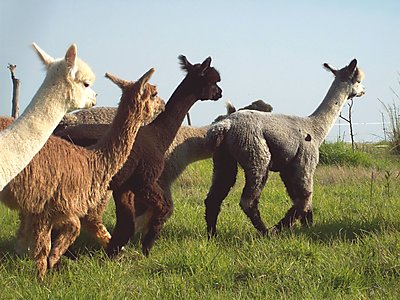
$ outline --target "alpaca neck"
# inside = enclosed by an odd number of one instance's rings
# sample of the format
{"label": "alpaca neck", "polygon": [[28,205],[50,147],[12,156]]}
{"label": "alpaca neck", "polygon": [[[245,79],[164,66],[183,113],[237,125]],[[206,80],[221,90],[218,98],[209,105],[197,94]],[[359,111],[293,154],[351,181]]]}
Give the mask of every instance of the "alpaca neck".
{"label": "alpaca neck", "polygon": [[154,129],[157,134],[160,143],[159,147],[160,151],[164,152],[168,149],[175,137],[180,126],[192,105],[198,100],[196,96],[190,88],[188,83],[188,79],[185,78],[182,82],[177,88],[171,96],[166,105],[164,110],[149,126]]}
{"label": "alpaca neck", "polygon": [[205,138],[207,131],[210,127],[206,126],[207,127],[195,128],[181,127],[176,138],[167,152],[164,170],[161,179],[167,186],[170,186],[182,173],[189,164],[201,160],[209,158],[212,156],[212,152],[206,143]]}
{"label": "alpaca neck", "polygon": [[324,140],[333,126],[341,111],[345,103],[349,96],[349,88],[346,83],[335,80],[329,90],[327,94],[322,102],[318,107],[309,117],[312,122],[316,132],[316,136],[321,143]]}
{"label": "alpaca neck", "polygon": [[111,179],[120,169],[127,159],[130,153],[138,131],[143,122],[142,109],[134,106],[138,103],[132,100],[133,96],[131,90],[129,93],[123,94],[114,119],[105,135],[94,145],[89,148],[97,153],[99,159],[96,160],[99,171],[103,170],[104,172],[103,180],[108,184]]}
{"label": "alpaca neck", "polygon": [[65,100],[67,96],[65,93],[65,86],[60,82],[50,84],[45,81],[39,89],[21,116],[6,129],[0,133],[0,147],[2,155],[2,159],[0,163],[0,190],[23,169],[24,169],[36,154],[44,145],[66,112]]}

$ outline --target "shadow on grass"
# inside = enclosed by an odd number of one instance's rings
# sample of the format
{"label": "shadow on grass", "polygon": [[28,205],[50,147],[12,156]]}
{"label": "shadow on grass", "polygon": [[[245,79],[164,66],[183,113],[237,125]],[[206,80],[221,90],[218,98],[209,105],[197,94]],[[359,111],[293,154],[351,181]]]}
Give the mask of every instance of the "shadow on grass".
{"label": "shadow on grass", "polygon": [[[400,231],[400,221],[391,221],[377,217],[369,220],[358,220],[350,219],[342,221],[336,221],[319,223],[317,219],[313,226],[307,227],[302,227],[298,224],[291,230],[283,230],[277,237],[265,237],[260,234],[253,228],[251,224],[246,228],[241,229],[240,231],[224,226],[217,227],[217,236],[212,239],[217,243],[228,246],[239,246],[251,243],[258,240],[267,240],[277,238],[283,238],[301,236],[308,238],[311,241],[321,243],[331,243],[332,241],[353,242],[357,240],[361,240],[372,234],[381,234],[389,231]],[[198,231],[198,228],[194,229],[189,227],[166,226],[161,233],[161,238],[167,240],[172,239],[176,242],[199,239],[207,239],[206,229],[204,223],[204,231]]]}
{"label": "shadow on grass", "polygon": [[308,237],[313,241],[326,243],[336,240],[347,242],[351,242],[362,239],[366,236],[373,234],[380,234],[386,231],[400,231],[400,222],[391,222],[381,218],[375,218],[370,220],[348,220],[344,222],[335,222],[317,223],[308,228],[302,228],[298,227],[294,232],[300,232]]}
{"label": "shadow on grass", "polygon": [[5,257],[10,257],[14,258],[18,257],[15,250],[16,240],[15,238],[10,238],[12,239],[0,240],[0,258]]}

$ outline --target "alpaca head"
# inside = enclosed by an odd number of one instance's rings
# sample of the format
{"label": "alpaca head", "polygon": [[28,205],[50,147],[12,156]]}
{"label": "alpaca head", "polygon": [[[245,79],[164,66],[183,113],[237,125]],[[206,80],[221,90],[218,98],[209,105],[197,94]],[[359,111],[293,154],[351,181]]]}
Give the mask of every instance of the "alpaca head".
{"label": "alpaca head", "polygon": [[211,62],[211,57],[209,57],[200,64],[191,64],[184,55],[180,55],[179,57],[181,68],[187,72],[186,78],[192,80],[191,82],[195,85],[194,89],[199,100],[217,100],[222,97],[222,90],[217,83],[221,81],[219,72],[214,68],[210,66]]}
{"label": "alpaca head", "polygon": [[137,97],[142,100],[136,104],[141,105],[143,119],[147,120],[153,118],[154,115],[164,110],[165,106],[165,102],[158,95],[157,87],[149,83],[148,82],[155,70],[152,68],[147,72],[137,81],[129,81],[119,78],[107,72],[105,76],[118,86],[120,87],[123,92],[123,95],[127,95],[129,97]]}
{"label": "alpaca head", "polygon": [[361,82],[364,77],[364,72],[357,67],[357,60],[353,59],[349,64],[349,65],[339,70],[336,69],[324,62],[324,68],[331,72],[335,75],[336,79],[340,81],[348,84],[350,89],[348,98],[359,97],[365,94],[365,88]]}
{"label": "alpaca head", "polygon": [[43,84],[49,86],[54,85],[61,89],[63,94],[67,112],[83,108],[90,108],[96,104],[96,93],[91,88],[91,87],[96,77],[88,65],[77,57],[77,48],[75,44],[71,45],[67,51],[63,59],[55,59],[49,55],[42,49],[33,42],[33,47],[44,64],[47,70],[46,77]]}

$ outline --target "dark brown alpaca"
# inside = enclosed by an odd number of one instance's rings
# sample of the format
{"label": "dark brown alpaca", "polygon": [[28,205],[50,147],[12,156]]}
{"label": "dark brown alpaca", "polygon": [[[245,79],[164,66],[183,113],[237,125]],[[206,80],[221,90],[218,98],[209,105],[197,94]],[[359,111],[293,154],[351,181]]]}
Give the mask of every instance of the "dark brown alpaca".
{"label": "dark brown alpaca", "polygon": [[[154,70],[150,69],[137,83],[121,80],[111,75],[107,76],[121,88],[123,92],[117,115],[109,129],[101,140],[89,149],[74,145],[60,138],[52,136],[24,170],[19,173],[0,193],[0,199],[11,208],[19,210],[21,218],[21,225],[18,235],[28,246],[32,246],[32,254],[38,268],[39,278],[43,279],[47,267],[51,268],[57,263],[60,257],[73,242],[80,233],[80,223],[79,218],[84,216],[103,199],[107,191],[108,184],[124,163],[129,155],[139,129],[145,120],[152,117],[154,112],[164,105],[163,101],[158,97],[156,87],[147,83]],[[57,229],[59,234],[54,242],[49,241],[52,229]],[[11,123],[11,119],[5,119],[0,124],[5,126]]]}
{"label": "dark brown alpaca", "polygon": [[193,65],[183,56],[179,57],[182,69],[188,74],[174,92],[166,105],[165,110],[150,124],[141,128],[138,133],[137,140],[131,154],[123,167],[113,179],[111,185],[116,206],[116,214],[117,220],[110,243],[107,248],[107,254],[113,256],[117,254],[134,233],[135,215],[135,205],[145,207],[153,212],[148,232],[142,239],[142,252],[147,256],[159,234],[163,224],[172,212],[173,204],[167,201],[158,183],[158,179],[163,171],[165,153],[174,139],[177,132],[190,107],[198,100],[217,100],[222,97],[222,90],[217,84],[220,80],[220,76],[217,70],[210,66],[211,58],[207,58],[203,63]]}

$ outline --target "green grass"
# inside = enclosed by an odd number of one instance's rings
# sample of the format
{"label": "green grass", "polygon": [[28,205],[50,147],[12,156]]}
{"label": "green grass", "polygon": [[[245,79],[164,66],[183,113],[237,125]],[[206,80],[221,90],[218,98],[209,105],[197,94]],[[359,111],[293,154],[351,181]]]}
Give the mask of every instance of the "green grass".
{"label": "green grass", "polygon": [[[48,273],[43,284],[36,281],[34,264],[27,258],[14,255],[15,232],[18,225],[17,214],[1,205],[0,252],[0,299],[239,299],[398,299],[398,288],[400,280],[400,182],[398,164],[387,165],[384,169],[362,166],[337,166],[323,165],[318,167],[315,178],[314,203],[315,226],[308,228],[297,227],[274,238],[264,238],[257,233],[237,204],[244,181],[242,172],[239,173],[237,184],[223,204],[218,223],[218,236],[212,241],[207,240],[205,228],[203,200],[209,188],[212,167],[211,160],[190,165],[174,186],[175,211],[166,224],[149,257],[145,259],[140,253],[140,245],[135,241],[129,244],[123,255],[115,260],[109,260],[95,242],[83,233],[73,248],[80,253],[76,262],[63,257],[60,269]],[[261,214],[268,227],[273,226],[284,214],[291,204],[277,173],[271,175],[260,201]],[[111,228],[114,224],[113,203],[110,204],[105,217],[106,225]]]}

